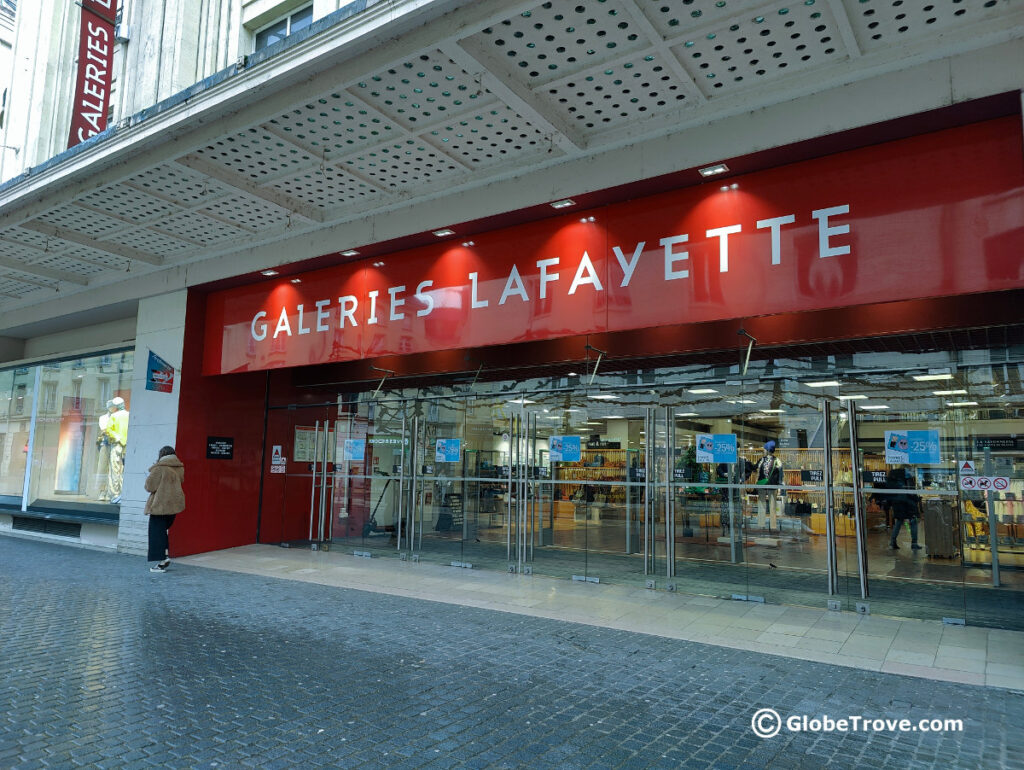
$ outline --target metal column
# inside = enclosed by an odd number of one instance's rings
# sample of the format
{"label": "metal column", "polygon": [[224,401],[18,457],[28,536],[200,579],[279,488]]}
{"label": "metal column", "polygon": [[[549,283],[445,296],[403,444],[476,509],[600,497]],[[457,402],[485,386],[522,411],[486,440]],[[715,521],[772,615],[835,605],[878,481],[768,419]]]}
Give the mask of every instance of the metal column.
{"label": "metal column", "polygon": [[823,474],[823,484],[825,491],[826,551],[827,560],[828,592],[830,596],[839,594],[839,587],[836,545],[836,535],[834,521],[833,475],[832,462],[832,415],[831,402],[827,399],[823,399],[823,445],[824,451]]}
{"label": "metal column", "polygon": [[869,595],[867,567],[866,530],[866,523],[862,500],[862,481],[860,476],[859,453],[856,424],[856,405],[851,399],[848,403],[852,486],[855,524],[856,542],[858,554],[858,570],[860,586],[861,598],[866,599]]}
{"label": "metal column", "polygon": [[675,498],[672,487],[675,450],[673,416],[673,407],[666,407],[665,411],[666,427],[666,459],[665,468],[666,520],[666,577],[670,578],[675,577]]}

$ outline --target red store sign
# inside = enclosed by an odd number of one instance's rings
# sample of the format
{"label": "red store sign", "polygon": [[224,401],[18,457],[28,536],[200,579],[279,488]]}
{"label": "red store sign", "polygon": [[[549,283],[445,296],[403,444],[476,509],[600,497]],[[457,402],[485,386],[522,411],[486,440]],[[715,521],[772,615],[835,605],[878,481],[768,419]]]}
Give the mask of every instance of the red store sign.
{"label": "red store sign", "polygon": [[81,23],[75,95],[73,105],[68,147],[72,147],[106,129],[112,76],[115,21],[118,0],[81,0]]}
{"label": "red store sign", "polygon": [[247,371],[707,321],[1019,288],[1024,286],[1024,162],[1019,118],[1005,118],[853,151],[730,179],[726,190],[712,183],[479,235],[470,248],[451,241],[391,255],[379,269],[368,262],[350,263],[305,274],[297,285],[284,278],[212,294],[208,301],[204,372],[210,374]]}

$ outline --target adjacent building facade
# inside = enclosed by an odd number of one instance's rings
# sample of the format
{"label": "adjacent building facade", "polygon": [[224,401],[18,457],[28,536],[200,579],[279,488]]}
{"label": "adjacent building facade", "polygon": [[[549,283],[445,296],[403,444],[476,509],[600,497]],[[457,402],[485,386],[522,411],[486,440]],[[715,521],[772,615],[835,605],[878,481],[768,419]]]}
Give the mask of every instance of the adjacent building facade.
{"label": "adjacent building facade", "polygon": [[[1012,3],[777,3],[505,2],[133,2],[105,8],[18,7],[5,146],[0,210],[0,530],[140,553],[145,544],[143,479],[160,446],[174,443],[186,465],[188,509],[172,532],[174,555],[254,543],[342,549],[364,555],[818,606],[1024,628],[1024,330],[1018,310],[1024,287],[1024,158],[1021,113],[1024,13]],[[87,128],[67,148],[75,119]],[[107,123],[96,119],[101,89]]]}

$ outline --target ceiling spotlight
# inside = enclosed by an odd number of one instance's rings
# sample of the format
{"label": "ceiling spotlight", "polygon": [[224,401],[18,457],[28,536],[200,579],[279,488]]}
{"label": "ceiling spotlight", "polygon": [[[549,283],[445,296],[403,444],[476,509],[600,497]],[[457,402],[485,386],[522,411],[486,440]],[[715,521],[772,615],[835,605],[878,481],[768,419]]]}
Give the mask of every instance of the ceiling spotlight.
{"label": "ceiling spotlight", "polygon": [[260,270],[260,274],[267,277],[271,277],[279,275],[278,271],[272,269]]}
{"label": "ceiling spotlight", "polygon": [[591,223],[595,221],[595,217],[591,216],[587,217],[584,217],[579,220],[582,223]]}
{"label": "ceiling spotlight", "polygon": [[381,267],[385,266],[385,262],[381,261],[375,261],[373,264],[374,267]]}
{"label": "ceiling spotlight", "polygon": [[729,191],[729,186],[725,185],[724,185],[720,187],[720,191],[725,192]]}
{"label": "ceiling spotlight", "polygon": [[437,237],[445,237],[450,236],[455,234],[454,230],[447,228],[443,228],[432,232],[433,235]]}
{"label": "ceiling spotlight", "polygon": [[475,245],[475,242],[471,240],[462,243],[463,247],[467,248],[471,247]]}
{"label": "ceiling spotlight", "polygon": [[739,189],[738,188],[738,183],[735,183],[735,182],[730,185],[730,189],[733,190]]}
{"label": "ceiling spotlight", "polygon": [[570,207],[576,205],[575,201],[568,199],[564,199],[557,201],[553,202],[549,205],[553,208],[558,209]]}
{"label": "ceiling spotlight", "polygon": [[352,249],[341,252],[341,256],[350,257],[356,256],[360,253],[357,250]]}
{"label": "ceiling spotlight", "polygon": [[300,278],[294,278],[289,281],[293,284],[298,284],[302,282]]}
{"label": "ceiling spotlight", "polygon": [[699,172],[702,177],[708,177],[727,172],[729,169],[727,165],[723,163],[720,163],[699,169]]}

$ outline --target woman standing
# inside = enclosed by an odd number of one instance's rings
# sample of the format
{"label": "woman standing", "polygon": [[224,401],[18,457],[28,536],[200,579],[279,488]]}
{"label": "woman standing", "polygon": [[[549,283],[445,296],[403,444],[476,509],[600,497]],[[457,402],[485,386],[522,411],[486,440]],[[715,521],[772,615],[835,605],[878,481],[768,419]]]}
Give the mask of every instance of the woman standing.
{"label": "woman standing", "polygon": [[184,476],[184,466],[175,454],[175,448],[165,445],[158,453],[158,460],[150,469],[145,484],[146,491],[151,492],[143,512],[149,517],[148,536],[148,560],[158,562],[150,568],[150,572],[162,573],[170,566],[168,532],[174,521],[177,514],[185,509],[185,499],[182,487]]}

